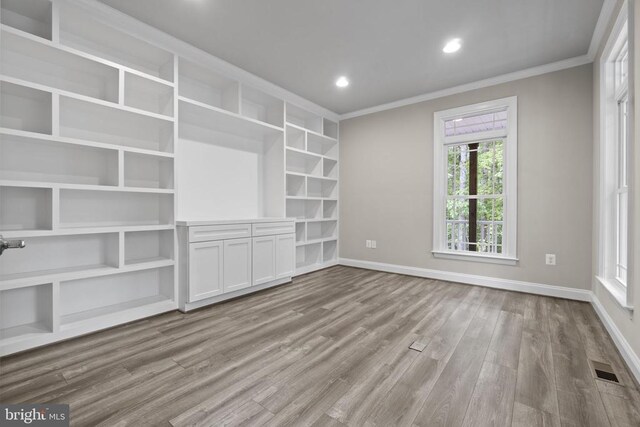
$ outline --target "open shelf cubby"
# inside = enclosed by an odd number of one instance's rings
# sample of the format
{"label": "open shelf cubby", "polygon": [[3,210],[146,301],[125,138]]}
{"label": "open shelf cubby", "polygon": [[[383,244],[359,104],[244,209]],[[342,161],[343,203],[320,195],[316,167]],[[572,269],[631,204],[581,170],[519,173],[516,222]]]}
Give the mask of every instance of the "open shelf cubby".
{"label": "open shelf cubby", "polygon": [[335,198],[337,193],[337,181],[328,179],[320,178],[309,177],[307,180],[307,197]]}
{"label": "open shelf cubby", "polygon": [[52,190],[47,188],[36,188],[12,186],[0,186],[0,233],[3,231],[52,230]]}
{"label": "open shelf cubby", "polygon": [[172,53],[146,42],[102,21],[83,6],[61,2],[60,7],[60,43],[95,56],[111,61],[164,80],[173,82],[174,57]]}
{"label": "open shelf cubby", "polygon": [[155,303],[174,300],[173,267],[166,267],[123,273],[115,275],[60,282],[60,301],[61,329],[72,327],[76,324],[105,316],[120,314],[126,310],[135,309]]}
{"label": "open shelf cubby", "polygon": [[51,41],[52,35],[52,5],[51,0],[2,0],[0,3],[1,9],[0,11],[1,23],[20,30]]}
{"label": "open shelf cubby", "polygon": [[0,180],[6,180],[70,184],[118,186],[118,150],[103,149],[36,138],[32,138],[5,134],[0,134]]}
{"label": "open shelf cubby", "polygon": [[288,149],[286,155],[286,170],[289,172],[299,173],[321,177],[322,172],[322,166],[321,157],[306,153]]}
{"label": "open shelf cubby", "polygon": [[51,93],[38,90],[24,86],[18,85],[4,81],[0,81],[0,127],[24,131],[46,134],[51,134],[52,128],[52,100]]}
{"label": "open shelf cubby", "polygon": [[323,261],[324,263],[335,261],[337,258],[337,240],[331,240],[329,241],[323,241]]}
{"label": "open shelf cubby", "polygon": [[321,219],[322,212],[321,208],[322,200],[317,200],[289,199],[286,203],[286,216],[290,218],[303,219]]}
{"label": "open shelf cubby", "polygon": [[323,135],[335,139],[337,139],[338,135],[338,123],[332,121],[325,118],[323,121]]}
{"label": "open shelf cubby", "polygon": [[324,200],[322,201],[323,205],[323,218],[326,219],[337,219],[338,215],[337,206],[337,201],[335,200]]}
{"label": "open shelf cubby", "polygon": [[337,220],[331,220],[329,221],[316,221],[307,223],[307,240],[311,241],[319,239],[335,238],[337,230]]}
{"label": "open shelf cubby", "polygon": [[164,157],[137,153],[124,152],[124,185],[127,187],[133,187],[163,189],[173,189],[174,177],[174,170],[173,159]]}
{"label": "open shelf cubby", "polygon": [[298,128],[292,126],[286,125],[286,146],[299,150],[303,150],[302,151],[306,150],[306,133],[302,130]]}
{"label": "open shelf cubby", "polygon": [[338,152],[338,145],[336,140],[333,140],[323,136],[309,133],[307,137],[307,150],[310,152],[335,159],[337,158]]}
{"label": "open shelf cubby", "polygon": [[287,122],[311,131],[313,132],[322,133],[323,122],[323,118],[300,107],[287,103],[286,106],[286,120]]}
{"label": "open shelf cubby", "polygon": [[116,108],[97,104],[91,102],[60,96],[60,135],[66,137],[164,152],[173,152],[173,122],[167,120],[121,110]]}
{"label": "open shelf cubby", "polygon": [[125,265],[131,265],[161,260],[171,260],[174,256],[174,230],[157,230],[153,231],[125,232],[125,238],[124,253]]}
{"label": "open shelf cubby", "polygon": [[179,80],[178,88],[180,96],[214,107],[238,114],[239,113],[240,97],[238,81],[226,77],[214,71],[184,59],[180,57],[179,62]]}
{"label": "open shelf cubby", "polygon": [[298,269],[308,267],[322,263],[322,242],[317,243],[309,244],[296,247],[296,266]]}
{"label": "open shelf cubby", "polygon": [[287,196],[304,197],[306,194],[305,177],[298,175],[287,174],[286,179]]}
{"label": "open shelf cubby", "polygon": [[127,106],[166,116],[173,117],[174,113],[174,90],[173,86],[145,78],[126,71],[124,82],[124,104]]}
{"label": "open shelf cubby", "polygon": [[100,234],[88,234],[36,237],[28,237],[28,244],[22,250],[9,252],[0,257],[0,280],[4,281],[26,279],[31,277],[82,271],[109,267],[118,268],[118,233],[102,233]]}
{"label": "open shelf cubby", "polygon": [[246,117],[262,122],[268,123],[281,128],[284,126],[284,101],[275,97],[253,88],[246,86],[241,86],[241,114]]}
{"label": "open shelf cubby", "polygon": [[173,225],[173,194],[145,193],[134,193],[115,191],[99,191],[60,189],[60,228],[66,229],[79,228],[131,226],[156,225]]}
{"label": "open shelf cubby", "polygon": [[338,175],[338,172],[337,161],[332,159],[324,158],[323,161],[323,177],[328,178],[337,179]]}
{"label": "open shelf cubby", "polygon": [[53,332],[53,290],[52,283],[5,290],[0,290],[0,341],[24,338],[37,334],[49,333]]}
{"label": "open shelf cubby", "polygon": [[57,89],[112,102],[118,102],[118,69],[73,54],[46,44],[22,37],[6,31],[2,31],[0,55],[2,59],[0,69],[3,75],[51,87]]}
{"label": "open shelf cubby", "polygon": [[296,228],[296,243],[301,243],[305,241],[306,241],[306,223],[304,222],[297,222],[295,226]]}

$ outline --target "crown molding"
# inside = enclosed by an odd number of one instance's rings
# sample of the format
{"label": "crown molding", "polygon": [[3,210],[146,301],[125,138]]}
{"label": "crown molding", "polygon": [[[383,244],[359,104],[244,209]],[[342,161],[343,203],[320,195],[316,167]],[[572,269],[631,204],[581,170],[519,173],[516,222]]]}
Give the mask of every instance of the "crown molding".
{"label": "crown molding", "polygon": [[613,14],[616,3],[616,0],[604,0],[598,20],[596,24],[587,55],[593,60],[594,60],[602,43],[607,28]]}

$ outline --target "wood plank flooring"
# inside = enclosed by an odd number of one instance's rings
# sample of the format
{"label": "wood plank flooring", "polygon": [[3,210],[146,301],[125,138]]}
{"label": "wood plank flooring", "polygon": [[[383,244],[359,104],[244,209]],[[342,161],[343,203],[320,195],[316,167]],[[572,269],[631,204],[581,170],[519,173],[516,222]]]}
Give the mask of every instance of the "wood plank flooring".
{"label": "wood plank flooring", "polygon": [[[173,312],[40,349],[0,359],[0,403],[38,402],[70,403],[72,425],[277,426],[640,426],[640,392],[590,304],[338,266],[294,279],[294,283],[187,314]],[[589,360],[611,363],[621,381],[621,386],[593,378]],[[422,352],[408,349],[415,341]]]}

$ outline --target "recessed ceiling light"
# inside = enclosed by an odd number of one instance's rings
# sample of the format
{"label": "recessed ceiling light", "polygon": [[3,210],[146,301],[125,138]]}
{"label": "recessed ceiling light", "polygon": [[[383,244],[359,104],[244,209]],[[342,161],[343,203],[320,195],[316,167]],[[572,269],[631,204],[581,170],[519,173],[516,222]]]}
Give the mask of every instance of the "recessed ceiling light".
{"label": "recessed ceiling light", "polygon": [[344,76],[342,76],[338,78],[335,83],[337,87],[342,88],[347,87],[349,84],[349,80]]}
{"label": "recessed ceiling light", "polygon": [[451,40],[447,42],[443,49],[443,52],[448,53],[453,53],[457,51],[461,48],[461,39],[457,38]]}

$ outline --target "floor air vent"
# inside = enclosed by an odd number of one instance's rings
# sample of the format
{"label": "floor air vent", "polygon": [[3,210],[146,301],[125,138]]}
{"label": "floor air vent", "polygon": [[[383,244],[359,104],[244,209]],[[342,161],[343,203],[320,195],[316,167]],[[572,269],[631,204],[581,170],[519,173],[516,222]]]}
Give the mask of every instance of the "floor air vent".
{"label": "floor air vent", "polygon": [[596,378],[615,383],[619,383],[619,381],[610,364],[602,363],[602,362],[590,361],[596,376]]}

